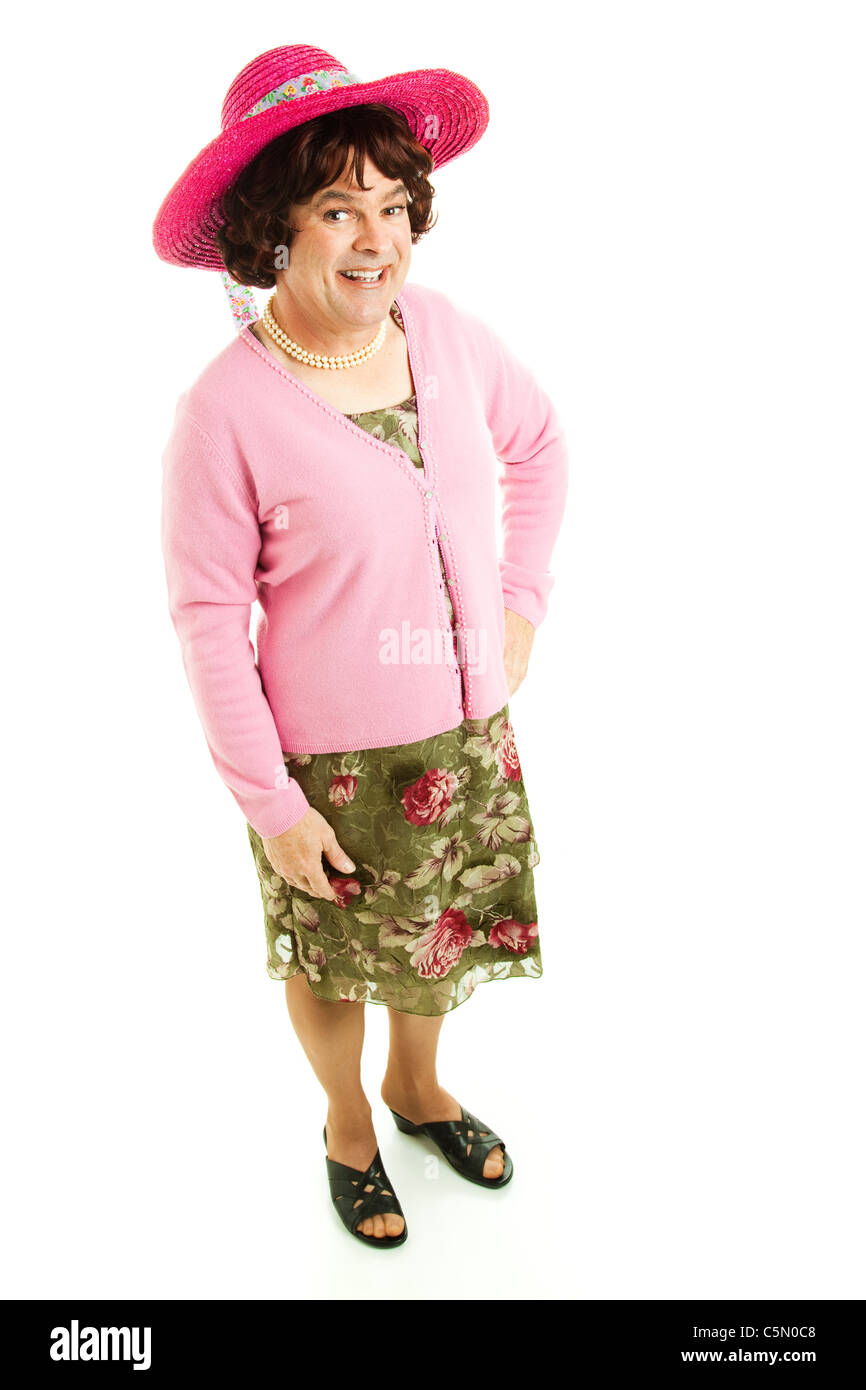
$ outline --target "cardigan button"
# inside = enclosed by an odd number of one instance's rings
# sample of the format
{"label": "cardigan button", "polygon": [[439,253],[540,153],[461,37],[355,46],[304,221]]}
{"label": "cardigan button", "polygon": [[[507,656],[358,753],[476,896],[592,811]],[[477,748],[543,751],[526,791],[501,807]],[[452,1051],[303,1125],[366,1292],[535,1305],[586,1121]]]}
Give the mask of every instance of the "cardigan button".
{"label": "cardigan button", "polygon": [[428,499],[428,500],[432,498],[433,494],[431,491],[427,491],[426,493],[425,491],[425,498]]}

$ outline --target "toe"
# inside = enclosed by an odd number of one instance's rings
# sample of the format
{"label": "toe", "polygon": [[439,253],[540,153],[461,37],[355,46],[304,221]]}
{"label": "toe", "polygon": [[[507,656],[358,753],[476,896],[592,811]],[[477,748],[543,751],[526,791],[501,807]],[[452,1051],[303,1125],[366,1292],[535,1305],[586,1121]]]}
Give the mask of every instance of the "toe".
{"label": "toe", "polygon": [[485,1161],[483,1169],[483,1177],[488,1178],[495,1179],[501,1176],[504,1170],[504,1159],[501,1146],[497,1145],[490,1153]]}
{"label": "toe", "polygon": [[357,1229],[360,1234],[377,1239],[382,1239],[388,1237],[396,1237],[403,1233],[404,1225],[404,1219],[396,1213],[386,1213],[367,1218],[359,1224]]}
{"label": "toe", "polygon": [[402,1216],[396,1213],[376,1213],[375,1215],[367,1218],[358,1223],[356,1230],[358,1234],[379,1239],[391,1236],[395,1237],[401,1235],[405,1224]]}

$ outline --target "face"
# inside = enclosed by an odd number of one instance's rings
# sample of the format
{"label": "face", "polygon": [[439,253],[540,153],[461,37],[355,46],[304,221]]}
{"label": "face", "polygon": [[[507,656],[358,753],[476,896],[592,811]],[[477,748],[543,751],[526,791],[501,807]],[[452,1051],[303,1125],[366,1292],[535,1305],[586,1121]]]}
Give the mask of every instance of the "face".
{"label": "face", "polygon": [[[278,306],[285,293],[294,307],[319,327],[337,333],[367,328],[385,319],[391,304],[404,283],[409,267],[412,243],[406,190],[400,181],[387,178],[367,158],[363,172],[364,192],[355,184],[350,161],[340,180],[291,208],[290,225],[295,232],[286,269],[277,272]],[[379,272],[375,279],[345,273],[354,271]]]}

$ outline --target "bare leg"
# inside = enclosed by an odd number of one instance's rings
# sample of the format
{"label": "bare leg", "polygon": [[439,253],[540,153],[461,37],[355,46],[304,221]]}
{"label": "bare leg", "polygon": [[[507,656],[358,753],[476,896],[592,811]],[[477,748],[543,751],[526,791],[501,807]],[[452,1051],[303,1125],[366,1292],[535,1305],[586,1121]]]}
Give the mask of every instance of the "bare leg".
{"label": "bare leg", "polygon": [[[293,1028],[316,1075],[328,1098],[326,1129],[328,1155],[335,1160],[362,1171],[372,1162],[378,1146],[373,1124],[371,1108],[362,1087],[360,1067],[364,1035],[364,1003],[322,1001],[314,995],[302,970],[285,982],[286,1001]],[[404,1227],[404,1219],[395,1213],[366,1218],[358,1227],[359,1232],[377,1237],[399,1235]]]}
{"label": "bare leg", "polygon": [[[436,1057],[440,1032],[445,1015],[429,1017],[409,1014],[388,1008],[390,1037],[388,1063],[381,1089],[382,1098],[387,1105],[415,1124],[461,1119],[461,1107],[459,1102],[439,1085],[436,1070]],[[484,1165],[483,1176],[496,1179],[505,1169],[502,1148],[498,1145],[490,1151]]]}

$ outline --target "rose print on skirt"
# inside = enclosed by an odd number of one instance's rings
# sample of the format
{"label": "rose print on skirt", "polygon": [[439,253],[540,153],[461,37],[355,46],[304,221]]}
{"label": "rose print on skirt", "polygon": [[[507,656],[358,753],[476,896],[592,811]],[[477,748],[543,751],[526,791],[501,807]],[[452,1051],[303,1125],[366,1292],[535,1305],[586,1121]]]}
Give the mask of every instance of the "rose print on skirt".
{"label": "rose print on skirt", "polygon": [[356,866],[354,872],[339,874],[323,859],[324,870],[339,896],[333,904],[291,887],[269,864],[259,835],[247,824],[261,888],[267,944],[266,969],[271,978],[284,981],[302,970],[316,996],[335,1001],[367,1001],[422,1015],[442,1015],[466,1000],[479,983],[508,978],[539,978],[542,970],[533,874],[539,856],[507,705],[488,719],[465,719],[457,728],[415,743],[341,754],[283,754],[288,773],[299,781],[309,801],[329,823]]}
{"label": "rose print on skirt", "polygon": [[427,825],[441,817],[450,806],[459,784],[457,778],[446,769],[436,768],[426,772],[414,783],[404,791],[401,798],[406,819],[414,825]]}

